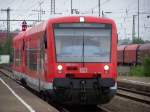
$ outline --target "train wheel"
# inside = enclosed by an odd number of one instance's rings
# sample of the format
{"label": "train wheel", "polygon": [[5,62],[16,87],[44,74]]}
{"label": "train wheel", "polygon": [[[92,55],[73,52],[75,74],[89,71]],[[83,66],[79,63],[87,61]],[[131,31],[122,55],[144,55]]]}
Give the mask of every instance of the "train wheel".
{"label": "train wheel", "polygon": [[43,91],[41,91],[40,94],[40,98],[41,98],[45,101],[46,101],[46,97]]}
{"label": "train wheel", "polygon": [[26,81],[23,77],[20,81],[25,88],[27,85]]}
{"label": "train wheel", "polygon": [[51,102],[50,98],[46,95],[46,102],[51,103]]}

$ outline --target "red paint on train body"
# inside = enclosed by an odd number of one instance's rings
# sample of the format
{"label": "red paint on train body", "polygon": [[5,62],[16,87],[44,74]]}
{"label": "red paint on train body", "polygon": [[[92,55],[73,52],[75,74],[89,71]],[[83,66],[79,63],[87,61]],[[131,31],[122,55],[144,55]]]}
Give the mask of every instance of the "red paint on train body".
{"label": "red paint on train body", "polygon": [[[65,17],[50,19],[23,32],[18,35],[13,39],[14,57],[14,62],[13,67],[16,78],[39,92],[43,92],[47,95],[61,96],[61,102],[76,104],[92,104],[105,103],[109,101],[114,95],[116,91],[117,63],[117,35],[116,26],[113,20],[109,19],[93,17],[79,17],[74,16],[70,17]],[[81,89],[86,90],[83,92],[83,96]],[[71,97],[67,96],[70,95]]]}

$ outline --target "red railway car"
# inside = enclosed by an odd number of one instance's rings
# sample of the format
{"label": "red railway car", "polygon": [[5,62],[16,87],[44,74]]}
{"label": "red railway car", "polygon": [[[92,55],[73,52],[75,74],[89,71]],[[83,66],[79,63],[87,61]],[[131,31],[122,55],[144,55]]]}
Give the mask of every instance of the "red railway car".
{"label": "red railway car", "polygon": [[90,17],[87,16],[83,17],[74,17],[65,17],[50,19],[23,32],[16,36],[13,40],[14,56],[13,71],[16,79],[21,80],[22,83],[27,85],[39,92],[43,96],[47,99],[52,99],[60,102],[66,104],[88,104],[93,105],[107,103],[115,95],[117,87],[116,79],[117,73],[116,71],[117,67],[117,35],[116,26],[113,20],[104,18]]}
{"label": "red railway car", "polygon": [[140,45],[136,44],[130,44],[132,45],[128,45],[125,49],[124,54],[124,63],[127,64],[137,64],[137,52]]}
{"label": "red railway car", "polygon": [[121,45],[117,47],[117,52],[118,64],[123,64],[124,62],[124,54],[125,48],[128,46],[126,45]]}
{"label": "red railway car", "polygon": [[139,48],[138,49],[137,58],[138,58],[137,62],[138,64],[142,64],[144,60],[145,57],[150,57],[150,43],[145,43],[147,44],[141,44]]}

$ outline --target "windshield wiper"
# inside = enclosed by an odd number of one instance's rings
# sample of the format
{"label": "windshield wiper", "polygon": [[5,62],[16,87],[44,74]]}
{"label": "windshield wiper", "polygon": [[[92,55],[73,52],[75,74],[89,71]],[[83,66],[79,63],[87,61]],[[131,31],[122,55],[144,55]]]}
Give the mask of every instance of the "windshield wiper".
{"label": "windshield wiper", "polygon": [[84,31],[83,34],[83,41],[82,46],[83,44],[82,51],[82,55],[83,59],[82,57],[83,68],[85,66],[84,63],[84,43],[85,45],[84,40]]}

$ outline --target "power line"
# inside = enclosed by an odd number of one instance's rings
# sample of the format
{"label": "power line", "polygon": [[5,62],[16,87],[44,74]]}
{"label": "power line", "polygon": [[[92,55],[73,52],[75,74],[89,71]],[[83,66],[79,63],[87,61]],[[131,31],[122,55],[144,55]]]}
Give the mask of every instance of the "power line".
{"label": "power line", "polygon": [[[39,20],[30,19],[24,20],[26,19],[14,19],[8,20],[4,19],[0,19],[0,21],[25,21],[23,20],[28,21],[33,21],[38,22]],[[41,21],[43,21],[42,19]]]}
{"label": "power line", "polygon": [[132,33],[132,42],[135,38],[135,17],[138,15],[133,15],[133,20]]}
{"label": "power line", "polygon": [[139,0],[138,1],[138,38],[140,38],[139,35],[139,23],[140,25],[139,20],[139,13],[140,15],[139,10]]}
{"label": "power line", "polygon": [[37,10],[31,10],[37,12],[38,12],[38,21],[41,21],[42,17],[42,14],[46,14],[45,13],[44,9],[43,11],[41,5],[45,2],[43,1],[39,1],[39,8],[41,9]]}
{"label": "power line", "polygon": [[71,0],[70,4],[71,2],[71,14],[73,14],[73,8],[72,7],[73,3],[72,5],[72,0]]}

